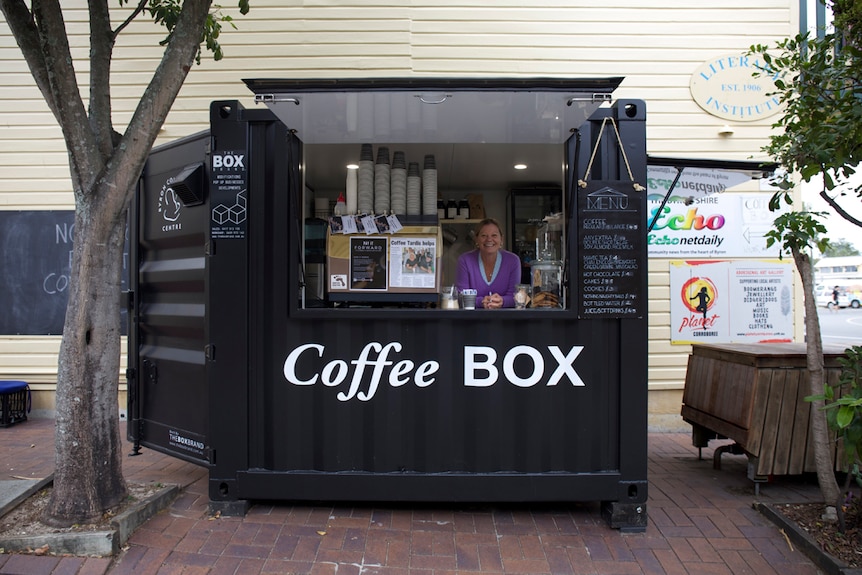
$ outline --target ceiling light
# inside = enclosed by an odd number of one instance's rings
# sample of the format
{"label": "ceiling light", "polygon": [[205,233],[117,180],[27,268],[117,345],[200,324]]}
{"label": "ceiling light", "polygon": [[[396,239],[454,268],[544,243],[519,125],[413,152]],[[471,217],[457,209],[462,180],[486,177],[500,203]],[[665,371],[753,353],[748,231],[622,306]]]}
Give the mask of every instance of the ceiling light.
{"label": "ceiling light", "polygon": [[523,170],[527,169],[527,165],[522,163],[518,163],[520,164],[516,164],[513,166],[515,170]]}
{"label": "ceiling light", "polygon": [[359,168],[358,164],[354,164],[352,163],[346,165],[346,168],[350,170],[355,170]]}

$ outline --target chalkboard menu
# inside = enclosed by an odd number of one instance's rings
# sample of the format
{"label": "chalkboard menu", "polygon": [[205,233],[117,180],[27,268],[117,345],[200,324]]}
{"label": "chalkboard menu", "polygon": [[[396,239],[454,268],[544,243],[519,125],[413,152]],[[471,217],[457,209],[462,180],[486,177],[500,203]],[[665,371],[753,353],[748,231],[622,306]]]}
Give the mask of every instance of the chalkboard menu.
{"label": "chalkboard menu", "polygon": [[645,227],[645,216],[643,212],[644,192],[635,191],[632,182],[608,181],[588,181],[587,188],[578,189],[578,234],[579,248],[577,285],[579,317],[585,319],[616,318],[641,318],[644,314],[646,295],[643,291],[642,274],[646,274]]}
{"label": "chalkboard menu", "polygon": [[[68,295],[74,228],[74,211],[0,211],[0,303],[0,335],[55,335],[62,334]],[[125,326],[125,312],[123,322]]]}

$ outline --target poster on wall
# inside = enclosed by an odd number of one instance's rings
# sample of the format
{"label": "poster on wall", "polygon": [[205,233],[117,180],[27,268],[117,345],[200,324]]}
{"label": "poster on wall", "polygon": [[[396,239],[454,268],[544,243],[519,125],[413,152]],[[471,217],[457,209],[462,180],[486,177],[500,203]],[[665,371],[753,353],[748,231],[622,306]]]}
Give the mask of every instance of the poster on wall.
{"label": "poster on wall", "polygon": [[663,194],[650,193],[648,197],[648,224],[655,220],[653,228],[647,235],[649,257],[688,258],[699,258],[778,257],[780,248],[777,244],[767,249],[765,235],[772,227],[775,219],[781,212],[769,212],[770,193],[748,193],[724,192],[700,197],[687,204],[688,199],[674,193],[662,208],[661,201]]}
{"label": "poster on wall", "polygon": [[423,237],[399,237],[393,236],[390,240],[390,250],[389,283],[391,287],[404,287],[434,288],[436,284],[437,240],[435,236]]}
{"label": "poster on wall", "polygon": [[744,343],[789,342],[793,341],[793,267],[791,262],[778,260],[729,261],[725,260],[693,261],[670,261],[671,344],[711,343]]}
{"label": "poster on wall", "polygon": [[350,289],[355,290],[374,290],[385,291],[387,287],[387,237],[367,237],[359,236],[350,238],[350,276],[351,280]]}

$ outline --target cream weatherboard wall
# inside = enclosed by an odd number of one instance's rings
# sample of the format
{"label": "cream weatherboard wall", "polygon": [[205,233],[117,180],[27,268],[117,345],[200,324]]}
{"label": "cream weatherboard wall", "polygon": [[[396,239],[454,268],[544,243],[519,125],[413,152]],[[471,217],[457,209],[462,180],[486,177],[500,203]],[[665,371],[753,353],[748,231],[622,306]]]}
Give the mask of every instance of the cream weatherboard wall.
{"label": "cream weatherboard wall", "polygon": [[[651,155],[725,159],[764,159],[760,151],[770,132],[770,119],[735,123],[705,113],[692,99],[688,85],[692,74],[702,63],[718,55],[743,52],[754,43],[768,43],[797,33],[799,0],[725,0],[718,2],[611,0],[597,4],[591,0],[252,0],[248,16],[235,15],[236,31],[227,25],[220,39],[227,57],[216,63],[207,55],[190,73],[159,137],[159,144],[206,129],[210,100],[236,98],[253,107],[253,98],[240,79],[258,77],[326,78],[435,76],[496,77],[542,76],[579,77],[624,76],[615,96],[646,100],[648,148]],[[73,210],[65,148],[58,128],[36,87],[4,20],[0,24],[0,210]],[[679,410],[689,346],[670,344],[669,260],[649,259],[649,351],[650,425],[654,428],[683,428]],[[145,22],[135,22],[119,37],[112,66],[114,124],[122,129],[160,57],[161,29]],[[24,379],[36,390],[35,408],[51,410],[59,337],[0,335],[0,379]],[[81,85],[87,85],[88,26],[85,1],[69,0],[62,3]],[[795,331],[801,340],[801,305],[796,305]],[[719,129],[730,122],[735,133],[730,137],[718,135]],[[118,22],[129,13],[111,4]]]}

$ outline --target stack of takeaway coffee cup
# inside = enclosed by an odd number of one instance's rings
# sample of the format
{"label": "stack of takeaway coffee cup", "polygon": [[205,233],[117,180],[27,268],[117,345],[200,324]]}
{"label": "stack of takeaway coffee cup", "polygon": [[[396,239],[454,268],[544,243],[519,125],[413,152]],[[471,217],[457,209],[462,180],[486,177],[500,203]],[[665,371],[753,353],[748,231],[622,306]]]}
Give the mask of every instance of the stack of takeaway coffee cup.
{"label": "stack of takeaway coffee cup", "polygon": [[390,190],[391,168],[389,161],[389,151],[388,147],[382,146],[378,148],[377,160],[374,166],[374,197],[373,206],[375,214],[382,214],[390,210]]}
{"label": "stack of takeaway coffee cup", "polygon": [[434,155],[430,154],[424,156],[424,167],[422,173],[422,215],[437,215],[437,174],[436,163]]}
{"label": "stack of takeaway coffee cup", "polygon": [[361,148],[358,172],[357,177],[357,210],[359,214],[369,214],[374,212],[374,166],[373,149],[371,144],[362,144]]}
{"label": "stack of takeaway coffee cup", "polygon": [[393,161],[390,174],[390,209],[393,214],[407,214],[407,168],[405,160],[405,155],[403,151],[395,151],[393,157]]}
{"label": "stack of takeaway coffee cup", "polygon": [[347,168],[345,184],[346,214],[351,215],[356,214],[358,206],[358,197],[357,193],[358,189],[358,170],[354,168]]}
{"label": "stack of takeaway coffee cup", "polygon": [[421,176],[418,162],[410,162],[408,166],[407,175],[406,192],[407,196],[406,201],[407,215],[421,215],[422,211],[421,188]]}

